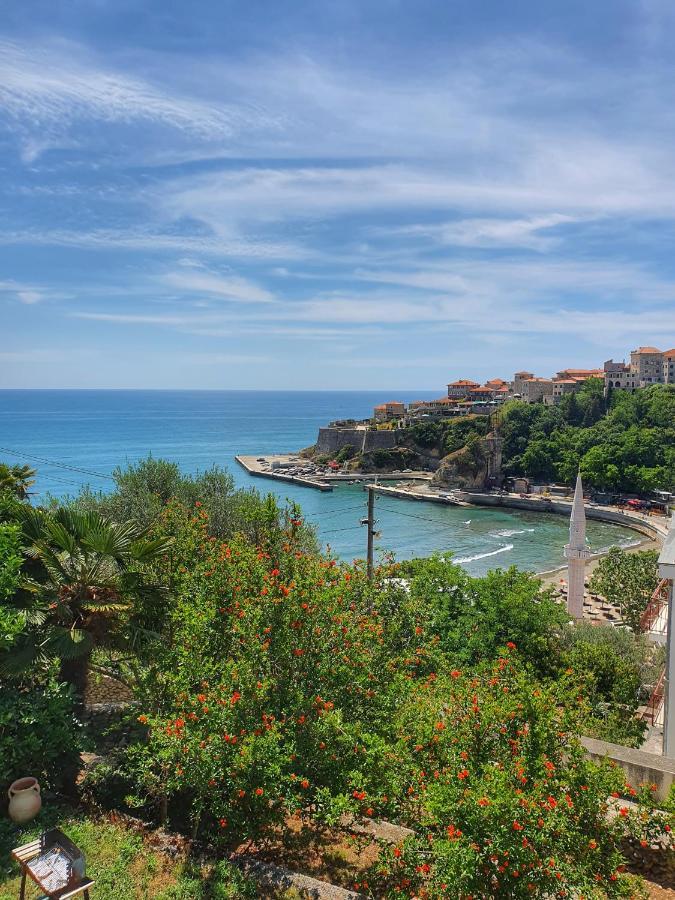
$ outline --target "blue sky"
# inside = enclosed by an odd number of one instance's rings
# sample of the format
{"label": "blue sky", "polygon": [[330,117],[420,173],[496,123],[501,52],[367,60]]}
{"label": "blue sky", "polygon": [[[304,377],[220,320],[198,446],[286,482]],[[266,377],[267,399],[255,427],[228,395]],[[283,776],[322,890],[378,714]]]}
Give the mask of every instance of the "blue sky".
{"label": "blue sky", "polygon": [[226,0],[8,0],[0,24],[0,387],[368,388],[441,390],[454,377],[506,377],[523,366],[546,376],[564,366],[595,366],[640,344],[675,346],[675,5],[669,0],[366,0],[231,3]]}

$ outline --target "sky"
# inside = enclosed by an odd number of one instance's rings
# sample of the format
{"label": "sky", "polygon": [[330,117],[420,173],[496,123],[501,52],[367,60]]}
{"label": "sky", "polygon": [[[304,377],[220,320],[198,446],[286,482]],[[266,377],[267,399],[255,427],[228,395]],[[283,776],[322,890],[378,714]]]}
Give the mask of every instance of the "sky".
{"label": "sky", "polygon": [[611,357],[622,360],[637,344],[675,347],[675,9],[670,0],[335,0],[5,0],[0,26],[0,388],[421,389],[438,396],[455,377],[506,377],[523,368],[548,376],[566,366],[595,367]]}

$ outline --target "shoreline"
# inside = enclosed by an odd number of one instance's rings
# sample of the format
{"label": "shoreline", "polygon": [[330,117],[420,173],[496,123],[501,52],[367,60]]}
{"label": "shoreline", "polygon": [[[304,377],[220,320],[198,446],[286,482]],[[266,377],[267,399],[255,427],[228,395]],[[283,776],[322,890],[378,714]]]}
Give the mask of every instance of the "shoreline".
{"label": "shoreline", "polygon": [[[540,572],[534,574],[546,585],[559,586],[560,582],[566,580],[559,577],[561,573],[566,572],[568,565],[562,565],[558,567]],[[627,553],[634,553],[639,551],[656,550],[660,550],[662,545],[656,538],[645,538],[631,545],[620,547]],[[585,577],[588,578],[593,572],[602,558],[607,555],[610,548],[608,548],[592,555],[585,563]]]}
{"label": "shoreline", "polygon": [[[566,498],[545,499],[538,496],[523,497],[518,494],[492,494],[480,492],[447,489],[443,491],[432,490],[430,485],[431,473],[411,472],[369,474],[347,473],[318,474],[314,475],[287,474],[282,471],[272,471],[261,466],[262,458],[237,454],[234,459],[249,475],[294,483],[323,491],[332,491],[334,484],[360,482],[364,484],[375,481],[375,491],[396,498],[452,506],[520,509],[524,511],[570,516],[572,501]],[[636,532],[639,537],[635,542],[622,547],[628,553],[661,548],[668,529],[669,517],[656,519],[612,507],[584,504],[587,518],[622,526]],[[534,573],[544,585],[558,586],[564,579],[559,576],[568,569],[565,563],[550,569]],[[598,563],[609,551],[609,547],[591,555],[585,565],[585,577],[591,575]],[[299,453],[293,454],[267,454],[263,462],[270,464],[272,460],[300,462]],[[408,486],[380,484],[380,479],[386,481],[408,482]]]}
{"label": "shoreline", "polygon": [[[501,495],[481,494],[477,492],[456,491],[454,499],[446,499],[438,493],[430,493],[427,485],[417,486],[411,488],[383,487],[377,489],[382,493],[402,499],[451,505],[459,503],[466,506],[519,509],[525,511],[570,516],[572,503],[562,498],[549,502],[533,498],[522,498],[518,495]],[[638,535],[636,542],[621,548],[630,553],[652,549],[660,550],[668,530],[668,516],[658,521],[613,508],[583,504],[588,518],[619,525],[632,530]],[[567,565],[563,564],[555,568],[533,573],[546,585],[558,586],[562,580],[559,575],[567,570]],[[585,577],[591,575],[601,559],[607,554],[610,548],[606,548],[593,554],[585,563]]]}

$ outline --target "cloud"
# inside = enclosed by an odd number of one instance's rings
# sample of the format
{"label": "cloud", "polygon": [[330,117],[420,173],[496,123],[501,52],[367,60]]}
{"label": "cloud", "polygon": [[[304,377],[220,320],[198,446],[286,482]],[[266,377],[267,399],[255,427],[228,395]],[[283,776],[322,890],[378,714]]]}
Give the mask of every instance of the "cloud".
{"label": "cloud", "polygon": [[149,252],[189,252],[215,257],[247,258],[254,259],[301,259],[307,256],[307,250],[289,241],[270,241],[254,238],[228,239],[207,235],[193,235],[162,232],[148,227],[131,226],[127,228],[114,229],[72,230],[53,228],[29,230],[0,231],[0,245],[56,246],[97,250],[111,250]]}
{"label": "cloud", "polygon": [[[93,119],[102,122],[125,124],[149,122],[185,131],[205,140],[226,139],[244,128],[274,128],[275,117],[258,106],[248,109],[245,104],[209,103],[181,93],[179,89],[167,89],[140,77],[114,70],[90,58],[81,46],[63,41],[39,44],[22,44],[3,39],[0,43],[0,104],[6,116],[20,122],[30,121],[34,128],[48,126],[58,132],[79,121]],[[30,160],[40,153],[40,144],[27,141],[24,155]]]}
{"label": "cloud", "polygon": [[33,290],[21,290],[17,291],[17,295],[21,302],[27,305],[32,305],[40,302],[44,299],[42,294],[40,292]]}
{"label": "cloud", "polygon": [[484,248],[503,247],[511,248],[516,247],[542,251],[550,250],[559,244],[559,238],[541,234],[540,232],[580,221],[577,217],[553,213],[536,217],[516,219],[504,218],[462,219],[457,221],[434,224],[418,224],[389,228],[374,229],[374,233],[386,237],[401,235],[409,237],[428,239],[443,245]]}
{"label": "cloud", "polygon": [[28,305],[34,305],[43,301],[47,295],[44,289],[36,287],[32,285],[13,281],[0,281],[0,294],[6,294],[13,296],[23,304]]}
{"label": "cloud", "polygon": [[162,281],[171,287],[188,292],[212,295],[229,300],[235,300],[250,303],[267,303],[274,302],[274,295],[269,291],[244,278],[233,276],[226,277],[204,272],[173,272],[164,276]]}

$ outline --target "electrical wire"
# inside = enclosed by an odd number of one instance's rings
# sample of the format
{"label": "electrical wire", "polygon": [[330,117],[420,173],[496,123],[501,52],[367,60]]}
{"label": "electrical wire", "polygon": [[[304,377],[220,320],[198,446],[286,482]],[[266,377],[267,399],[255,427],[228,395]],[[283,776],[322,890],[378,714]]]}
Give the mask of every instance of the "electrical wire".
{"label": "electrical wire", "polygon": [[43,457],[13,450],[12,449],[0,446],[0,451],[6,453],[16,456],[40,462],[82,474],[114,481],[114,477],[109,474],[105,474],[70,465],[66,463],[48,459]]}
{"label": "electrical wire", "polygon": [[348,526],[342,528],[332,529],[325,531],[321,530],[321,535],[341,532],[360,529],[361,525],[354,525]]}
{"label": "electrical wire", "polygon": [[409,513],[401,512],[400,510],[396,510],[390,507],[387,507],[387,511],[396,515],[402,516],[404,517],[417,519],[431,524],[436,528],[445,528],[456,532],[456,525],[450,524],[427,517]]}

